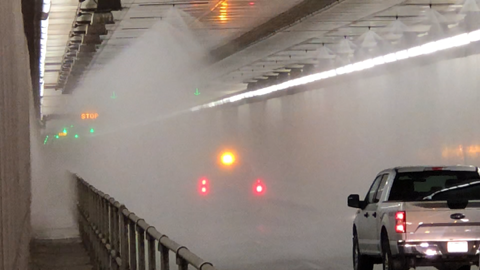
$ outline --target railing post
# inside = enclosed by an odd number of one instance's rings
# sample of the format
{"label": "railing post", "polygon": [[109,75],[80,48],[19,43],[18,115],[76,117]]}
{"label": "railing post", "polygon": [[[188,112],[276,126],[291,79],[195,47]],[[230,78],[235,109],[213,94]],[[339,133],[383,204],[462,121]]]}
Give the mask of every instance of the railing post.
{"label": "railing post", "polygon": [[100,200],[100,222],[99,220],[100,225],[99,236],[100,236],[102,241],[101,243],[100,250],[101,258],[103,266],[105,269],[109,269],[110,265],[108,257],[108,252],[106,248],[106,244],[108,243],[107,234],[108,236],[108,208],[106,202],[106,197],[109,196],[105,194],[105,197],[101,197]]}
{"label": "railing post", "polygon": [[101,213],[100,208],[100,198],[94,194],[93,190],[90,189],[89,195],[90,199],[89,214],[89,221],[94,227],[91,228],[91,237],[94,244],[95,257],[97,261],[97,262],[100,266],[100,269],[103,269],[104,267],[101,256],[101,251],[99,243],[99,241],[95,239],[97,236],[97,232],[99,229],[99,225],[97,218]]}
{"label": "railing post", "polygon": [[118,213],[119,217],[119,247],[120,257],[122,261],[122,263],[120,267],[121,270],[126,270],[129,268],[128,241],[128,227],[125,214],[124,215],[124,210],[126,210],[126,207],[124,205],[120,205]]}
{"label": "railing post", "polygon": [[180,256],[177,255],[176,260],[177,260],[178,270],[188,270],[188,262]]}
{"label": "railing post", "polygon": [[149,270],[156,270],[156,253],[155,238],[148,234],[148,228],[146,232],[146,234],[148,242],[148,264]]}
{"label": "railing post", "polygon": [[136,242],[137,244],[136,237],[136,231],[135,224],[128,216],[127,218],[129,234],[129,248],[130,256],[129,265],[131,270],[137,270],[137,251]]}
{"label": "railing post", "polygon": [[158,242],[158,249],[160,252],[160,269],[163,270],[170,270],[170,258],[168,252],[168,248],[160,243],[160,239]]}
{"label": "railing post", "polygon": [[169,249],[162,244],[161,244],[159,240],[159,249],[161,256],[161,270],[170,270],[169,263]]}
{"label": "railing post", "polygon": [[[101,233],[103,236],[103,246],[101,246],[103,258],[102,259],[104,266],[106,269],[110,269],[110,255],[108,250],[106,246],[109,242],[109,217],[108,212],[109,214],[108,203],[107,198],[102,198],[101,201],[102,210],[102,214],[101,216],[103,221],[102,224],[102,228]],[[108,198],[110,197],[107,194]]]}
{"label": "railing post", "polygon": [[112,197],[111,197],[106,201],[107,209],[107,216],[106,214],[108,221],[108,241],[112,246],[114,242],[114,230],[113,211],[113,206],[111,203]]}
{"label": "railing post", "polygon": [[116,250],[118,254],[120,250],[120,246],[119,223],[119,209],[116,201],[113,206],[113,231],[114,237],[112,242],[115,250]]}
{"label": "railing post", "polygon": [[145,230],[139,226],[138,227],[138,222],[144,219],[139,219],[136,223],[138,246],[138,251],[139,259],[138,257],[139,266],[138,270],[146,270],[145,257]]}

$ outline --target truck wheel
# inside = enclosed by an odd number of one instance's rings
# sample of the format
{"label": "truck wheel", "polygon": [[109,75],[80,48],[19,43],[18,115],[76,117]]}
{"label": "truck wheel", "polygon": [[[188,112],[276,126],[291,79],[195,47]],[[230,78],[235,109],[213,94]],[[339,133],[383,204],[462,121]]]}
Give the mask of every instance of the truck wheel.
{"label": "truck wheel", "polygon": [[356,234],[355,233],[353,240],[353,262],[354,270],[373,270],[374,265],[372,259],[369,257],[365,255],[361,255],[358,242],[358,238]]}
{"label": "truck wheel", "polygon": [[405,261],[399,258],[393,258],[390,248],[388,236],[386,234],[382,234],[382,240],[381,244],[382,250],[382,256],[383,270],[407,270],[409,269],[406,265]]}
{"label": "truck wheel", "polygon": [[467,265],[465,266],[463,266],[457,269],[458,270],[471,270],[471,266]]}

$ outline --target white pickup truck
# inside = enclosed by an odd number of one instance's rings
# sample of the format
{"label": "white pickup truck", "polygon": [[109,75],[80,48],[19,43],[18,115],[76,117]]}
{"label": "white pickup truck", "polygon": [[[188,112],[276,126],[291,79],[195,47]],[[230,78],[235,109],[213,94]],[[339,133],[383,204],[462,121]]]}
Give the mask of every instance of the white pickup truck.
{"label": "white pickup truck", "polygon": [[468,166],[442,166],[438,167],[400,167],[384,170],[378,174],[363,201],[356,194],[348,196],[348,206],[358,209],[353,226],[353,262],[355,270],[372,270],[374,264],[383,264],[383,269],[396,270],[404,270],[421,266],[433,266],[440,270],[470,270],[472,265],[479,265],[480,249],[480,176],[478,167]]}

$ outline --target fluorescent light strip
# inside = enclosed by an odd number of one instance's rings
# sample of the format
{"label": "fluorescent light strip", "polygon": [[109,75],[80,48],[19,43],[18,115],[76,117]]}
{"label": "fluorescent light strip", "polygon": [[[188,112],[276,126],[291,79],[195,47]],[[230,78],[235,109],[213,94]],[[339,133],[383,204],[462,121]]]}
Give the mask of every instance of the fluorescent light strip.
{"label": "fluorescent light strip", "polygon": [[196,111],[238,101],[245,99],[269,94],[273,92],[284,90],[289,88],[306,84],[341,75],[372,68],[373,67],[385,64],[432,53],[469,44],[480,40],[480,29],[472,32],[458,35],[433,42],[430,42],[423,45],[404,50],[370,59],[323,72],[295,79],[276,85],[270,86],[265,88],[236,95],[213,102],[191,108],[190,111]]}
{"label": "fluorescent light strip", "polygon": [[[47,49],[48,31],[49,21],[49,17],[47,17],[47,19],[41,21],[41,29],[40,50],[39,71],[39,75],[40,79],[39,83],[40,89],[40,97],[43,97],[44,93],[44,81],[45,65],[46,53]],[[43,4],[43,8],[42,8],[44,13],[49,13],[51,7],[51,3],[50,0],[44,0]]]}

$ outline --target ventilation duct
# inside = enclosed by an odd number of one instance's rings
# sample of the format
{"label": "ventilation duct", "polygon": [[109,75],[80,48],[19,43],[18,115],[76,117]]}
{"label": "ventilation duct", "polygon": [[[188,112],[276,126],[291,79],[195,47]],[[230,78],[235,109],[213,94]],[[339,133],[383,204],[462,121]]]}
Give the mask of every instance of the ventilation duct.
{"label": "ventilation duct", "polygon": [[97,44],[101,44],[102,42],[102,41],[98,35],[84,35],[83,38],[82,43],[85,44],[92,44],[96,45]]}
{"label": "ventilation duct", "polygon": [[253,90],[257,89],[256,86],[256,82],[248,82],[247,86],[247,90]]}
{"label": "ventilation duct", "polygon": [[268,85],[268,77],[260,77],[258,78],[254,78],[257,80],[256,85],[256,87],[261,88],[267,87]]}
{"label": "ventilation duct", "polygon": [[70,51],[66,53],[64,57],[64,59],[72,59],[76,57],[77,56],[77,52],[75,51]]}
{"label": "ventilation duct", "polygon": [[90,53],[86,52],[84,53],[80,53],[77,55],[77,59],[80,60],[92,60],[95,53]]}
{"label": "ventilation duct", "polygon": [[120,0],[98,0],[98,4],[97,9],[99,11],[117,11],[122,9],[121,2]]}
{"label": "ventilation duct", "polygon": [[97,10],[97,5],[96,0],[86,0],[82,2],[81,2],[80,6],[80,10],[84,12],[93,12]]}
{"label": "ventilation duct", "polygon": [[56,89],[62,89],[62,93],[67,94],[72,92],[85,71],[91,63],[96,53],[98,45],[102,44],[103,40],[102,38],[108,34],[106,24],[114,24],[114,17],[110,11],[121,10],[121,4],[120,0],[80,0],[80,4],[76,13],[77,15],[73,22],[69,40],[63,59],[61,71],[63,72],[58,77]]}
{"label": "ventilation duct", "polygon": [[277,84],[277,82],[278,74],[274,74],[270,73],[271,74],[264,75],[268,78],[264,80],[264,86],[268,87],[269,86]]}
{"label": "ventilation duct", "polygon": [[114,24],[114,18],[112,13],[110,12],[98,12],[94,13],[91,20],[91,24]]}
{"label": "ventilation duct", "polygon": [[80,25],[76,26],[76,27],[72,29],[72,31],[74,35],[85,34],[87,29],[87,25]]}
{"label": "ventilation duct", "polygon": [[96,51],[96,46],[91,44],[84,44],[86,45],[81,45],[78,52],[81,53],[95,53]]}
{"label": "ventilation duct", "polygon": [[71,71],[70,76],[76,77],[80,78],[83,74],[84,73],[84,69],[79,67]]}
{"label": "ventilation duct", "polygon": [[74,35],[72,36],[71,36],[69,40],[70,42],[70,44],[80,44],[82,41],[82,36],[78,35]]}
{"label": "ventilation duct", "polygon": [[71,50],[67,51],[63,58],[65,60],[63,61],[73,60],[75,59],[78,53],[78,49],[76,50]]}
{"label": "ventilation duct", "polygon": [[300,68],[292,68],[290,72],[290,79],[293,79],[301,77],[302,73],[302,69]]}
{"label": "ventilation duct", "polygon": [[302,71],[304,75],[308,75],[313,74],[315,70],[315,66],[312,64],[305,64],[303,68],[302,67]]}
{"label": "ventilation duct", "polygon": [[68,45],[68,49],[66,50],[78,50],[78,49],[80,45],[79,43],[71,43],[71,41]]}
{"label": "ventilation duct", "polygon": [[277,80],[280,84],[281,83],[285,82],[289,80],[289,73],[287,72],[279,72],[279,74],[277,78]]}
{"label": "ventilation duct", "polygon": [[86,28],[86,34],[89,35],[107,35],[108,33],[107,29],[106,28],[105,24],[96,24],[92,25],[88,25]]}
{"label": "ventilation duct", "polygon": [[88,67],[91,62],[91,60],[87,59],[82,59],[78,61],[77,61],[75,65],[75,67],[84,68]]}
{"label": "ventilation duct", "polygon": [[75,21],[77,25],[90,24],[92,21],[92,14],[90,13],[79,13],[82,15],[77,16],[76,21]]}

